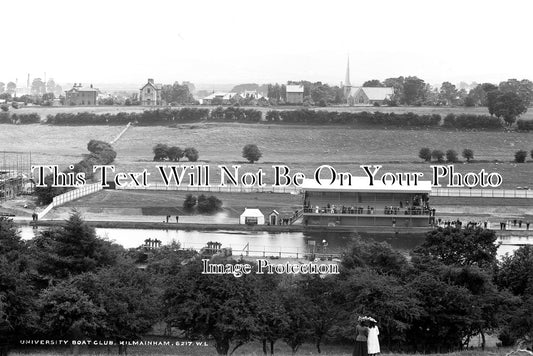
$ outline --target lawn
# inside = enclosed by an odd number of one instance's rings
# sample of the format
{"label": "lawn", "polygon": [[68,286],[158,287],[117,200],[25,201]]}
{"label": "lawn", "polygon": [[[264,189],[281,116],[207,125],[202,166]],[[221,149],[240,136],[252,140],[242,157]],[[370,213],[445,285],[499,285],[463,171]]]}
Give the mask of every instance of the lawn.
{"label": "lawn", "polygon": [[[530,152],[533,148],[533,133],[498,131],[465,131],[389,129],[360,129],[332,126],[303,126],[207,123],[203,124],[180,125],[176,127],[131,127],[114,146],[117,152],[116,167],[118,172],[137,172],[146,168],[150,173],[149,182],[161,182],[153,157],[152,148],[158,143],[197,148],[200,154],[199,164],[209,164],[212,184],[218,185],[220,181],[218,165],[242,165],[241,172],[255,172],[261,167],[265,173],[265,182],[270,184],[274,178],[272,164],[286,164],[293,172],[301,172],[310,177],[319,165],[327,164],[332,166],[339,172],[350,172],[355,175],[364,175],[360,164],[379,164],[383,166],[381,172],[423,172],[425,180],[431,178],[431,166],[418,158],[418,151],[423,147],[443,150],[453,149],[460,153],[466,147],[474,150],[476,163],[457,163],[454,169],[459,172],[479,172],[482,168],[487,172],[499,172],[503,177],[503,187],[533,186],[533,163],[529,157],[525,164],[513,164],[514,153],[520,149]],[[32,151],[32,164],[57,164],[64,168],[79,161],[88,153],[86,146],[90,139],[110,141],[124,128],[120,126],[77,126],[69,127],[38,125],[7,125],[0,125],[4,137],[0,142],[0,151],[19,152]],[[255,164],[246,163],[241,156],[242,146],[249,143],[257,143],[264,156]]]}

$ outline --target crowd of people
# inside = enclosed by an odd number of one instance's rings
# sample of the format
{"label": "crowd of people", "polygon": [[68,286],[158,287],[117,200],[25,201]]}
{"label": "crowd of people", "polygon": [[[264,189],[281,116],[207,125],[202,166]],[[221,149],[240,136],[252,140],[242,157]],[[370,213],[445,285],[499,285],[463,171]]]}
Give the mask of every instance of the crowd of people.
{"label": "crowd of people", "polygon": [[[481,221],[470,221],[466,223],[458,219],[456,220],[443,220],[439,218],[437,221],[437,227],[442,227],[467,228],[472,228],[495,229],[497,225],[487,220]],[[519,219],[512,219],[514,220],[499,221],[499,230],[530,230],[530,222]]]}
{"label": "crowd of people", "polygon": [[[304,206],[304,212],[308,213],[335,214],[375,214],[377,210],[375,207],[368,205],[366,208],[361,206],[337,206],[329,203],[325,206],[321,207],[317,205],[316,207],[308,206]],[[404,208],[401,206],[385,206],[382,212],[386,215],[409,215],[422,215],[435,216],[436,210],[425,206],[408,206]]]}

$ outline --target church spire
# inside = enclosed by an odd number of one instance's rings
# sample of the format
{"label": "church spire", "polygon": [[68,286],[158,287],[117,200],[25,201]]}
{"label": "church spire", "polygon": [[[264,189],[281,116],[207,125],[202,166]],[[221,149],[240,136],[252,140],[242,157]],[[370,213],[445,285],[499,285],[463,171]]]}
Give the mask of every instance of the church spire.
{"label": "church spire", "polygon": [[351,87],[350,76],[350,68],[349,63],[350,65],[349,55],[347,61],[346,73],[344,86],[347,87]]}

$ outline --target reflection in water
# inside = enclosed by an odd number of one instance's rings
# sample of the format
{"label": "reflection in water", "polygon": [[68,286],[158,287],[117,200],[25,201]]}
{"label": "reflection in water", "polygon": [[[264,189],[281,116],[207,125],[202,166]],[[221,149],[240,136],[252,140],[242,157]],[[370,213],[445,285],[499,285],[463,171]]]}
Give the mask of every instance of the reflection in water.
{"label": "reflection in water", "polygon": [[[127,248],[134,248],[140,246],[149,238],[161,240],[165,244],[175,241],[180,243],[185,248],[199,249],[205,246],[208,241],[222,242],[222,247],[231,247],[234,255],[244,254],[247,248],[251,256],[276,255],[282,252],[283,257],[295,256],[310,251],[309,242],[314,240],[316,244],[315,251],[323,252],[322,241],[327,240],[327,252],[334,253],[340,253],[349,243],[353,239],[359,235],[355,233],[326,232],[292,233],[280,233],[241,231],[226,231],[222,230],[210,231],[164,230],[134,229],[113,229],[97,228],[96,232],[100,236],[115,242]],[[424,236],[421,234],[408,236],[404,235],[398,235],[362,235],[363,239],[371,238],[379,242],[386,242],[401,253],[406,254],[424,241]],[[506,244],[533,244],[533,236],[529,237],[508,237],[501,241]],[[36,230],[29,227],[21,227],[20,231],[22,239],[32,239]],[[506,253],[511,253],[520,246],[514,245],[505,245],[500,247],[498,252],[500,256]]]}

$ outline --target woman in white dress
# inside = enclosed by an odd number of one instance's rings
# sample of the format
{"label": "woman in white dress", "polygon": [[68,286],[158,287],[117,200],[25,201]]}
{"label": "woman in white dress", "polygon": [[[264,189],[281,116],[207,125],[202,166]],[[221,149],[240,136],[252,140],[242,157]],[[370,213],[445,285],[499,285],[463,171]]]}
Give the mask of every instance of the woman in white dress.
{"label": "woman in white dress", "polygon": [[379,329],[378,329],[376,320],[372,318],[369,318],[368,334],[367,339],[367,345],[368,355],[375,355],[379,353],[380,353],[380,347],[378,335],[379,335]]}

